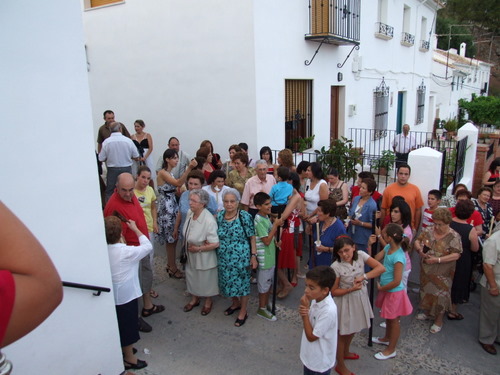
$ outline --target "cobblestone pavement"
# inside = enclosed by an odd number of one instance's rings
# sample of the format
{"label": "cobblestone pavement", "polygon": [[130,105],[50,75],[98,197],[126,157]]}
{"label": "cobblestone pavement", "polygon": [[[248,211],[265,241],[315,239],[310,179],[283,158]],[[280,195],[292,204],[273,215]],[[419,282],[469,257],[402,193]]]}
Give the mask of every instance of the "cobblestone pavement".
{"label": "cobblestone pavement", "polygon": [[[153,302],[164,304],[167,310],[146,319],[153,327],[153,333],[141,333],[141,340],[135,345],[139,350],[139,357],[149,363],[149,367],[134,373],[145,375],[220,374],[302,374],[302,367],[299,357],[299,351],[302,326],[296,307],[303,292],[304,280],[300,279],[299,284],[285,300],[278,301],[277,322],[269,322],[256,317],[257,303],[257,288],[253,286],[250,300],[249,317],[245,325],[239,328],[233,326],[236,315],[228,317],[223,315],[223,311],[230,305],[230,300],[215,296],[213,311],[207,316],[200,316],[200,306],[185,314],[181,309],[190,299],[186,296],[184,280],[169,279],[164,271],[165,258],[161,253],[155,257],[155,289],[161,296]],[[384,374],[437,375],[469,374],[474,375],[495,375],[500,373],[500,357],[487,354],[479,345],[477,340],[479,301],[479,291],[472,293],[470,302],[461,306],[459,310],[466,318],[461,321],[445,321],[442,331],[434,335],[429,332],[430,323],[415,320],[416,310],[411,316],[402,318],[401,338],[397,349],[398,353],[396,358],[384,361],[375,360],[372,355],[382,349],[379,345],[367,346],[368,330],[355,335],[351,348],[361,356],[360,360],[348,361],[349,368],[356,374],[380,375]],[[384,330],[377,325],[382,321],[375,310],[374,336],[383,335]],[[418,295],[412,292],[408,293],[415,307],[418,302]]]}

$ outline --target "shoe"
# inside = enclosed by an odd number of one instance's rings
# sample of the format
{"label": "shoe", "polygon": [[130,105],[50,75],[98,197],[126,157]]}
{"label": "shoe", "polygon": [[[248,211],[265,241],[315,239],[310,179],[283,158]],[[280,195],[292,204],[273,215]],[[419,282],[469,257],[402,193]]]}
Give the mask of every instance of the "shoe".
{"label": "shoe", "polygon": [[435,324],[433,324],[430,329],[430,333],[435,334],[435,333],[439,333],[441,331],[442,327],[443,326],[439,326]]}
{"label": "shoe", "polygon": [[237,318],[234,324],[236,327],[240,327],[245,324],[246,321],[248,317],[248,312],[243,319],[239,319]]}
{"label": "shoe", "polygon": [[237,308],[232,308],[232,306],[231,306],[224,311],[224,315],[228,316],[231,315],[236,311],[240,310],[241,308],[241,306],[235,307]]}
{"label": "shoe", "polygon": [[417,313],[416,319],[421,321],[430,320],[430,317],[424,313],[419,313],[418,315]]}
{"label": "shoe", "polygon": [[379,326],[383,328],[386,328],[386,322],[384,321],[380,323]]}
{"label": "shoe", "polygon": [[153,303],[153,307],[151,309],[147,309],[143,308],[142,311],[142,317],[148,317],[154,314],[162,312],[166,309],[165,308],[163,305],[154,305]]}
{"label": "shoe", "polygon": [[380,344],[388,346],[389,344],[389,342],[387,341],[380,341],[380,338],[378,337],[373,337],[372,340],[373,344],[374,343]]}
{"label": "shoe", "polygon": [[[335,372],[336,372],[338,373],[336,374],[343,375],[338,369],[339,368],[335,367]],[[350,375],[355,375],[355,374],[351,372]]]}
{"label": "shoe", "polygon": [[198,299],[194,304],[190,303],[186,304],[183,309],[184,312],[189,312],[195,307],[199,306],[200,304],[200,300]]}
{"label": "shoe", "polygon": [[137,369],[141,369],[147,367],[148,363],[137,358],[137,363],[135,364],[128,362],[124,360],[126,370]]}
{"label": "shoe", "polygon": [[294,288],[295,287],[299,284],[296,282],[291,282],[291,284]]}
{"label": "shoe", "polygon": [[344,359],[347,360],[356,360],[360,358],[360,356],[356,353],[352,353],[352,355],[350,356],[345,356]]}
{"label": "shoe", "polygon": [[166,270],[169,277],[170,278],[181,279],[185,276],[184,275],[177,267],[176,271],[172,271],[172,269],[167,264]]}
{"label": "shoe", "polygon": [[[268,311],[271,312],[272,312],[272,303],[268,303],[267,308]],[[279,312],[280,310],[280,309],[276,304],[275,306],[275,313]]]}
{"label": "shoe", "polygon": [[209,314],[211,311],[213,303],[211,303],[210,306],[206,307],[208,306],[204,305],[201,312],[201,315],[205,316]]}
{"label": "shoe", "polygon": [[288,288],[284,289],[278,293],[277,294],[277,298],[279,299],[283,299],[287,297],[290,292],[293,288],[293,287],[288,289],[286,289]]}
{"label": "shoe", "polygon": [[486,352],[490,354],[495,355],[497,354],[497,351],[493,344],[486,344],[479,342],[481,346]]}
{"label": "shoe", "polygon": [[275,321],[277,320],[276,316],[266,309],[259,308],[257,315],[258,316],[269,321]]}
{"label": "shoe", "polygon": [[152,331],[152,326],[150,325],[141,318],[139,317],[138,321],[139,321],[138,325],[140,326],[138,327],[140,332],[144,332],[147,333]]}
{"label": "shoe", "polygon": [[376,359],[381,360],[385,360],[396,357],[397,353],[395,350],[394,352],[386,356],[381,352],[376,353],[374,356]]}
{"label": "shoe", "polygon": [[447,315],[448,320],[463,320],[464,318],[462,314],[458,313],[453,313],[449,312]]}

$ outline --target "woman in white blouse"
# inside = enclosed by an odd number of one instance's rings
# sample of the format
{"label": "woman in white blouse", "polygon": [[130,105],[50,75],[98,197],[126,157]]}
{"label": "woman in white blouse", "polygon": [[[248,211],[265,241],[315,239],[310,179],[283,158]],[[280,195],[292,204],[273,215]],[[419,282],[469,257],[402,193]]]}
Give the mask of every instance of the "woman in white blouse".
{"label": "woman in white blouse", "polygon": [[189,200],[190,210],[188,211],[183,230],[187,260],[185,273],[187,288],[192,297],[190,302],[184,306],[184,311],[188,312],[200,304],[200,297],[206,297],[205,303],[201,312],[202,315],[207,315],[211,312],[212,306],[212,296],[219,295],[218,282],[218,268],[217,258],[215,250],[219,245],[219,239],[217,233],[217,224],[213,215],[205,208],[209,200],[209,196],[207,192],[201,189],[193,189],[189,195]]}
{"label": "woman in white blouse", "polygon": [[128,246],[121,241],[122,235],[122,225],[121,220],[114,216],[104,217],[106,237],[108,249],[117,317],[124,362],[126,370],[133,369],[140,369],[146,367],[147,363],[137,358],[133,352],[133,344],[140,339],[138,328],[139,324],[138,319],[138,299],[143,294],[140,286],[138,274],[140,260],[149,255],[153,248],[150,241],[137,227],[134,221],[130,220],[126,223],[131,230],[139,237],[140,246]]}

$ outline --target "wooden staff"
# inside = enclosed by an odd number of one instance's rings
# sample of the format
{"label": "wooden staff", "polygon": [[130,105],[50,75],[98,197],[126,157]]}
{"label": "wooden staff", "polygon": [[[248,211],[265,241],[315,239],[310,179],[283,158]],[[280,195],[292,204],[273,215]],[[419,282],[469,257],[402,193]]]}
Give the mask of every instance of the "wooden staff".
{"label": "wooden staff", "polygon": [[[373,310],[374,293],[375,285],[375,279],[371,277],[370,281],[370,285],[369,298],[372,309]],[[380,223],[380,219],[376,218],[377,213],[374,211],[372,219],[373,224],[372,229],[372,234],[375,234],[376,227],[379,227]],[[373,346],[372,338],[373,336],[373,318],[370,318],[370,325],[368,337],[368,346]],[[374,258],[378,251],[379,240],[377,240],[372,246],[371,250],[373,255],[370,255]]]}

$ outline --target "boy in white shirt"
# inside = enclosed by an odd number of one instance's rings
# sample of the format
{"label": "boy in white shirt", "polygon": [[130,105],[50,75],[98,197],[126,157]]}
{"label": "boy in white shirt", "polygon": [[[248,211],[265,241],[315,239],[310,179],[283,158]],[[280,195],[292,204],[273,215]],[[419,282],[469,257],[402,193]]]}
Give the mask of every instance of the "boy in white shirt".
{"label": "boy in white shirt", "polygon": [[337,309],[330,292],[336,277],[332,268],[328,266],[319,266],[307,272],[305,281],[306,285],[305,292],[300,301],[299,312],[303,322],[304,330],[302,336],[300,352],[300,358],[304,366],[304,375],[329,375],[335,364],[337,347],[337,329],[338,325],[337,314]]}

